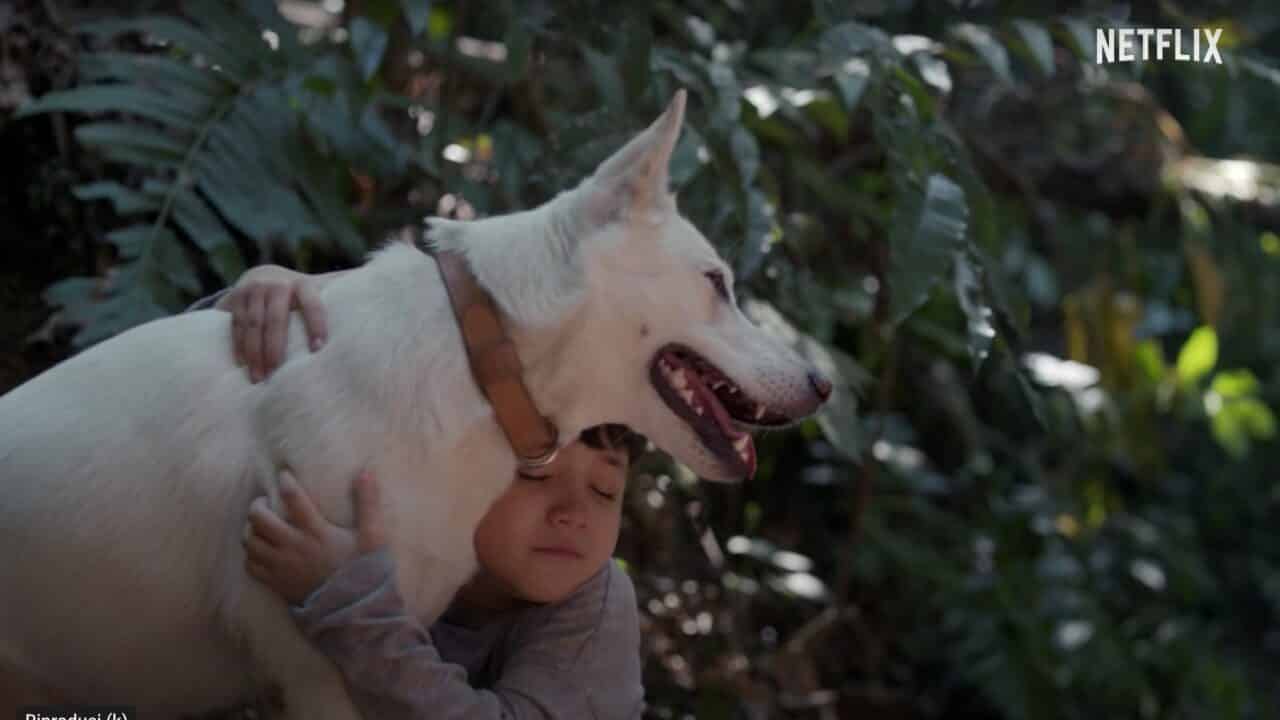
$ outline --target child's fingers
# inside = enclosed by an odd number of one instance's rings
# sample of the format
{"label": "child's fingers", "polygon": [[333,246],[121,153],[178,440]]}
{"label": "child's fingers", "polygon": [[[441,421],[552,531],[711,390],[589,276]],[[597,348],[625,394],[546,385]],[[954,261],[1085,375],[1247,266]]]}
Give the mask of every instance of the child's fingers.
{"label": "child's fingers", "polygon": [[269,565],[276,559],[276,549],[256,534],[250,534],[243,542],[246,552],[246,562],[261,563],[264,567]]}
{"label": "child's fingers", "polygon": [[243,306],[243,323],[245,327],[242,350],[250,372],[251,378],[255,383],[265,377],[263,370],[262,339],[262,330],[266,308],[266,293],[259,288],[253,287],[245,291],[246,295]]}
{"label": "child's fingers", "polygon": [[355,509],[358,535],[362,549],[372,549],[385,544],[386,535],[381,503],[381,490],[372,472],[365,469],[357,479],[355,486]]}
{"label": "child's fingers", "polygon": [[227,303],[227,308],[232,316],[232,356],[236,363],[237,368],[245,363],[239,352],[239,333],[241,333],[241,322],[239,322],[239,317],[236,313],[237,306],[239,305],[239,296],[232,292]]}
{"label": "child's fingers", "polygon": [[270,544],[277,546],[282,546],[288,544],[296,539],[295,531],[270,508],[269,502],[266,497],[258,497],[250,504],[248,515],[248,522],[251,532],[257,535]]}
{"label": "child's fingers", "polygon": [[309,346],[314,351],[318,350],[327,339],[327,320],[323,304],[313,284],[306,281],[296,283],[296,290],[293,297],[296,305],[300,310],[309,340]]}
{"label": "child's fingers", "polygon": [[274,575],[268,567],[260,562],[249,559],[246,563],[246,569],[251,576],[265,583],[269,583],[273,579]]}
{"label": "child's fingers", "polygon": [[264,378],[283,363],[287,344],[292,291],[290,286],[273,286],[266,291],[264,325],[262,334]]}
{"label": "child's fingers", "polygon": [[286,517],[293,526],[307,530],[314,530],[320,527],[320,517],[309,496],[297,482],[290,471],[286,469],[279,472],[281,498],[284,505]]}
{"label": "child's fingers", "polygon": [[245,366],[245,359],[243,351],[243,347],[245,332],[245,327],[243,311],[243,295],[233,290],[230,297],[227,308],[231,313],[231,327],[233,354],[236,365],[241,367]]}

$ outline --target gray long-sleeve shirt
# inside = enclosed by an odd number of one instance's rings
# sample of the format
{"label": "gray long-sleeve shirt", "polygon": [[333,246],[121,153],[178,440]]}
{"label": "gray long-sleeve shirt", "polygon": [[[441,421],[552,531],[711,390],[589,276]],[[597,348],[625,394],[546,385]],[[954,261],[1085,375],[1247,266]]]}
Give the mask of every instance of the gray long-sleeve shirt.
{"label": "gray long-sleeve shirt", "polygon": [[[563,602],[524,608],[486,619],[479,627],[454,621],[458,613],[448,612],[427,630],[406,608],[397,588],[393,560],[386,549],[355,558],[339,569],[300,606],[290,608],[303,633],[340,668],[363,718],[382,720],[437,718],[444,720],[519,719],[628,719],[640,717],[644,709],[638,615],[634,588],[628,575],[611,561]],[[189,310],[211,308],[225,291],[196,302]]]}
{"label": "gray long-sleeve shirt", "polygon": [[467,719],[494,718],[638,718],[643,711],[637,606],[633,587],[626,573],[611,561],[567,599],[559,603],[518,609],[472,627],[452,622],[452,611],[426,630],[406,609],[396,586],[393,563],[387,550],[358,557],[337,571],[300,606],[290,608],[305,635],[340,667],[363,717],[380,719],[415,718]]}

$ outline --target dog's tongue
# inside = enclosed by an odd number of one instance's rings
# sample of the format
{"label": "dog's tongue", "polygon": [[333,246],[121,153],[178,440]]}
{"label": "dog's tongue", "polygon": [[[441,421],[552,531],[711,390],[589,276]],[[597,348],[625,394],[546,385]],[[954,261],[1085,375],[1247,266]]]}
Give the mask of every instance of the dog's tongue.
{"label": "dog's tongue", "polygon": [[737,444],[745,440],[745,449],[748,478],[753,477],[756,469],[756,453],[753,440],[749,433],[737,429],[731,419],[723,405],[711,390],[700,380],[693,384],[699,394],[704,406],[710,408],[712,417],[734,446],[736,452]]}

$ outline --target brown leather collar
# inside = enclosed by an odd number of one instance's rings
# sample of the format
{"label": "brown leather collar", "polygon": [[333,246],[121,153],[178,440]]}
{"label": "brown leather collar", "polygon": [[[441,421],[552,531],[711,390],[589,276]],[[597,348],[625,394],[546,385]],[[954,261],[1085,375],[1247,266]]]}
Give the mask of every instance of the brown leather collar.
{"label": "brown leather collar", "polygon": [[479,284],[463,257],[459,254],[419,244],[419,248],[437,260],[461,331],[474,378],[493,408],[498,421],[522,468],[541,468],[555,459],[559,447],[557,426],[539,412],[522,380],[522,367],[513,342],[505,333],[492,298]]}

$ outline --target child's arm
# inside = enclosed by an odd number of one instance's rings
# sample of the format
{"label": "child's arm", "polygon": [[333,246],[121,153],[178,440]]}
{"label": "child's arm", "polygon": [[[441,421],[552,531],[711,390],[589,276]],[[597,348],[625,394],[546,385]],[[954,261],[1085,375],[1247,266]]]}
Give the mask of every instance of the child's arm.
{"label": "child's arm", "polygon": [[[516,646],[502,662],[502,670],[489,689],[473,689],[462,666],[445,661],[427,629],[407,610],[396,586],[393,561],[388,551],[380,545],[381,525],[373,482],[356,486],[357,531],[353,540],[345,529],[319,530],[324,521],[295,483],[283,480],[287,519],[274,515],[264,503],[255,506],[246,540],[251,574],[286,597],[306,599],[290,609],[305,635],[339,666],[364,717],[381,718],[638,718],[643,707],[639,660],[639,635],[634,594],[624,573],[611,565],[566,602],[534,611],[537,620],[521,624],[512,634]],[[348,558],[321,583],[318,579],[339,558]],[[359,540],[368,533],[366,525],[373,527],[373,539]]]}

